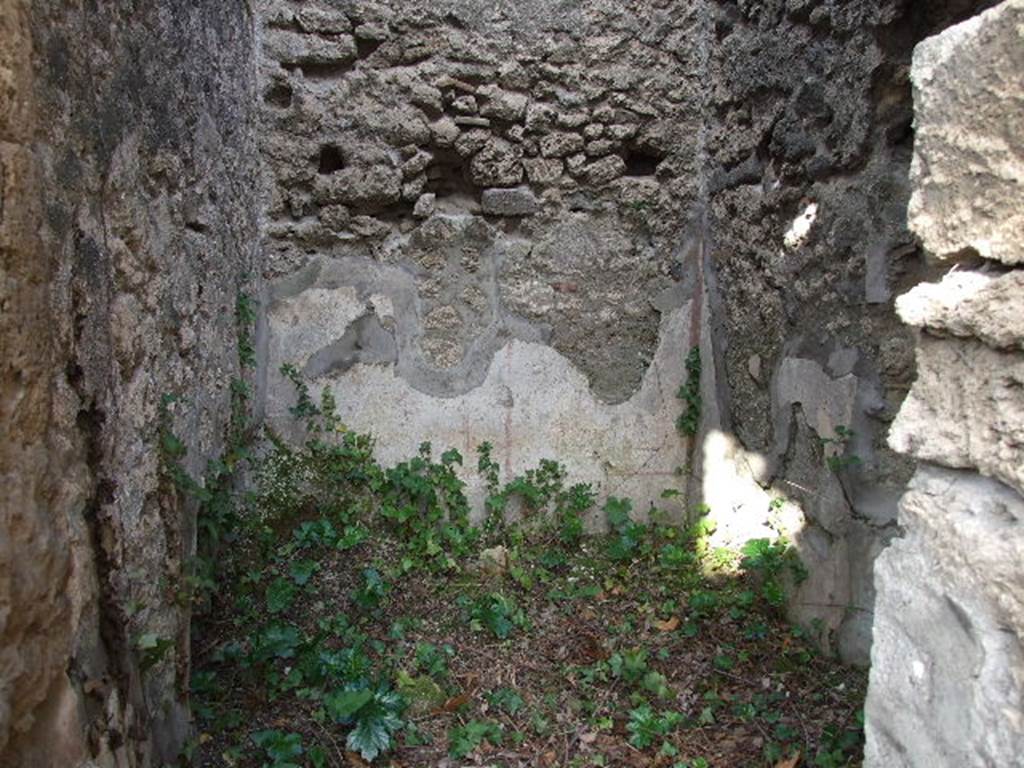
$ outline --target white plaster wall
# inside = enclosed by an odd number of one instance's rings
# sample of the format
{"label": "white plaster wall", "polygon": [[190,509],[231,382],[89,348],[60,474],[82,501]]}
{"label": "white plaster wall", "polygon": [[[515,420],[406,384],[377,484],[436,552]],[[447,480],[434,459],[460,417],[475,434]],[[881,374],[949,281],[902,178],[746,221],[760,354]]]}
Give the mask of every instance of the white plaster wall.
{"label": "white plaster wall", "polygon": [[[544,344],[512,340],[496,352],[482,385],[454,398],[427,395],[396,374],[393,364],[358,364],[342,374],[322,377],[309,383],[314,394],[329,386],[338,402],[340,416],[350,429],[375,435],[377,459],[386,466],[414,456],[423,440],[432,442],[436,456],[451,446],[459,450],[465,459],[460,475],[467,482],[476,515],[482,516],[482,488],[476,472],[476,448],[486,440],[494,445],[494,457],[501,465],[503,482],[537,465],[543,457],[564,463],[569,473],[567,484],[589,481],[600,495],[628,496],[642,515],[653,505],[677,515],[682,513],[684,496],[661,499],[663,489],[685,490],[685,478],[678,470],[686,465],[687,444],[674,425],[682,405],[676,394],[685,377],[684,358],[689,347],[691,306],[689,302],[662,317],[658,349],[638,391],[627,401],[611,406],[592,396],[585,376],[557,351]],[[313,353],[343,334],[346,327],[367,309],[351,287],[333,289],[313,288],[273,304],[268,317],[268,421],[285,435],[294,428],[288,409],[293,402],[290,385],[278,372],[284,362],[301,368]],[[601,515],[597,512],[590,521],[592,527],[601,526]]]}

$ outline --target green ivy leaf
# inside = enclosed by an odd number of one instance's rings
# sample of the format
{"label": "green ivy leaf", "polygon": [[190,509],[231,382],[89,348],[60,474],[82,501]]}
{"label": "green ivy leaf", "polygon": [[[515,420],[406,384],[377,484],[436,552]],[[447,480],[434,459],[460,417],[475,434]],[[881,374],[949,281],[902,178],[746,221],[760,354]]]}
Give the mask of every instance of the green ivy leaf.
{"label": "green ivy leaf", "polygon": [[393,745],[394,734],[404,725],[400,715],[403,704],[402,699],[396,693],[379,691],[372,695],[372,700],[359,710],[355,728],[349,733],[346,742],[348,748],[359,753],[364,760],[372,761],[379,755],[389,750]]}
{"label": "green ivy leaf", "polygon": [[296,591],[295,585],[284,578],[278,577],[269,585],[266,591],[266,602],[268,611],[272,614],[277,614],[286,611],[291,605],[294,599]]}
{"label": "green ivy leaf", "polygon": [[289,574],[294,582],[298,586],[303,586],[308,583],[314,573],[319,570],[320,566],[318,562],[311,560],[300,560],[293,561],[289,567]]}
{"label": "green ivy leaf", "polygon": [[275,768],[283,768],[282,763],[302,755],[303,751],[300,733],[285,733],[275,730],[264,730],[252,734],[252,740],[259,747],[265,751],[266,755],[275,761]]}
{"label": "green ivy leaf", "polygon": [[374,695],[372,691],[367,689],[359,690],[346,690],[335,692],[324,697],[324,707],[333,720],[339,723],[346,723],[355,717],[357,713],[373,699]]}

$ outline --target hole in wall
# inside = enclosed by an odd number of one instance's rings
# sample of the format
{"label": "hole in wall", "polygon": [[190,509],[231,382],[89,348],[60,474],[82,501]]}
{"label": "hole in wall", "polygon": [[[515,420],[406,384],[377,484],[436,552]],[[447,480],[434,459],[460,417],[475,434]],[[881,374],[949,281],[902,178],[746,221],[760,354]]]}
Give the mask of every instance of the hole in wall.
{"label": "hole in wall", "polygon": [[356,38],[357,57],[364,59],[372,55],[381,45],[383,41],[377,40]]}
{"label": "hole in wall", "polygon": [[427,168],[425,172],[427,180],[424,191],[435,194],[438,198],[457,196],[463,196],[473,199],[477,197],[477,190],[467,177],[465,164],[462,158],[455,153],[435,153],[435,159]]}
{"label": "hole in wall", "polygon": [[341,170],[346,166],[342,152],[336,147],[332,145],[325,145],[321,147],[318,160],[318,173],[322,175],[329,175]]}
{"label": "hole in wall", "polygon": [[310,80],[330,80],[342,78],[353,69],[353,65],[349,62],[334,62],[322,63],[305,62],[295,65],[282,65],[286,71],[290,72],[298,69],[304,77]]}
{"label": "hole in wall", "polygon": [[626,166],[625,175],[634,177],[645,176],[654,176],[658,166],[662,161],[664,157],[646,149],[630,148],[625,154],[624,159]]}
{"label": "hole in wall", "polygon": [[266,89],[264,93],[264,100],[268,105],[284,109],[291,107],[293,96],[293,91],[291,87],[284,83],[275,83]]}

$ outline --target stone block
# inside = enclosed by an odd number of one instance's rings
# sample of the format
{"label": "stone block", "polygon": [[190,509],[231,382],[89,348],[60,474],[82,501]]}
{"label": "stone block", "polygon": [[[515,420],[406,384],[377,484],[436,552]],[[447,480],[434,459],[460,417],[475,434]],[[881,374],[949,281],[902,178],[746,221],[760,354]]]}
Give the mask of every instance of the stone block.
{"label": "stone block", "polygon": [[264,49],[267,56],[287,66],[318,65],[344,65],[355,60],[357,51],[354,39],[344,35],[327,38],[286,30],[274,29],[267,32],[264,39]]}
{"label": "stone block", "polygon": [[562,176],[564,163],[560,158],[531,158],[523,161],[524,166],[528,180],[534,184],[549,184],[555,182]]}
{"label": "stone block", "polygon": [[402,180],[401,173],[396,169],[383,166],[345,168],[328,177],[318,179],[315,194],[318,200],[329,202],[338,202],[350,205],[384,205],[396,202],[401,198]]}
{"label": "stone block", "polygon": [[555,132],[542,137],[539,143],[541,154],[545,157],[564,157],[581,151],[584,147],[585,142],[582,136],[576,133],[568,132]]}
{"label": "stone block", "polygon": [[916,458],[955,468],[976,468],[983,474],[999,479],[1024,493],[1024,355],[998,351],[974,340],[941,340],[922,335],[917,353],[918,376],[890,431],[889,444],[893,449]]}
{"label": "stone block", "polygon": [[908,534],[892,544],[875,562],[877,593],[871,679],[866,706],[866,765],[907,768],[923,765],[988,766],[1016,765],[1024,751],[1024,719],[1020,707],[1024,680],[1024,499],[1001,483],[973,473],[922,465],[901,503],[900,520]]}
{"label": "stone block", "polygon": [[517,188],[505,189],[501,188],[484,190],[481,199],[482,209],[485,214],[516,217],[534,215],[539,209],[539,202],[528,187],[515,187]]}
{"label": "stone block", "polygon": [[470,175],[474,184],[483,187],[491,186],[508,187],[519,184],[523,176],[523,169],[521,161],[522,151],[520,147],[501,139],[491,138],[473,158],[470,165]]}
{"label": "stone block", "polygon": [[1024,182],[1024,142],[1021,137],[1024,106],[1024,0],[1010,0],[920,44],[915,51],[912,71],[915,105],[915,155],[910,174],[914,189],[909,208],[909,225],[920,236],[926,248],[938,256],[953,256],[969,248],[986,258],[1013,264],[1024,263],[1024,208],[1021,204],[1021,187]]}
{"label": "stone block", "polygon": [[609,155],[589,164],[586,169],[586,178],[589,183],[595,186],[604,186],[623,175],[626,170],[626,165],[623,159],[617,155]]}
{"label": "stone block", "polygon": [[922,283],[896,300],[897,312],[906,324],[941,334],[947,334],[959,337],[975,337],[998,349],[1024,349],[1024,272],[1012,272],[1000,275],[969,271],[954,271],[945,276],[940,283]]}

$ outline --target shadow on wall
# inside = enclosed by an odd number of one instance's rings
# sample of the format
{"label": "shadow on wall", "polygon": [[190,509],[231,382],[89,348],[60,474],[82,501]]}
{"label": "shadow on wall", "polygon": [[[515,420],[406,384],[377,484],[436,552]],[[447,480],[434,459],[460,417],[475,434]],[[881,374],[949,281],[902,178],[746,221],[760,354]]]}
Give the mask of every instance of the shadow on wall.
{"label": "shadow on wall", "polygon": [[[874,600],[873,563],[891,538],[891,531],[876,529],[854,518],[848,505],[844,502],[838,476],[849,459],[841,443],[822,443],[817,454],[820,482],[811,486],[784,480],[766,485],[757,480],[768,475],[771,462],[764,454],[746,451],[734,435],[713,427],[700,436],[699,497],[714,526],[710,546],[736,550],[752,539],[785,540],[794,546],[806,571],[806,577],[789,585],[787,613],[791,621],[803,627],[824,653],[836,654],[845,662],[861,666],[869,664]],[[835,517],[827,522],[832,534],[815,515],[821,516],[824,509]]]}

